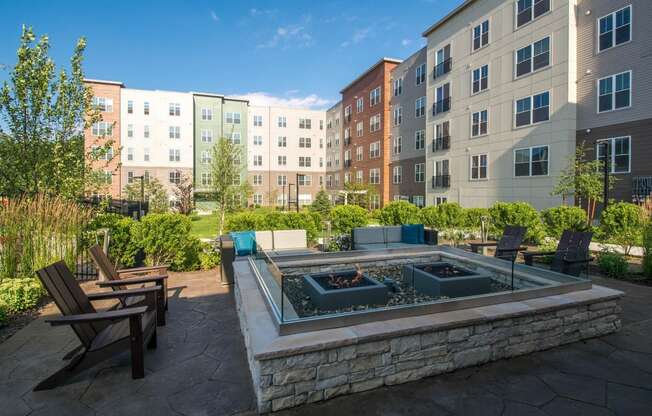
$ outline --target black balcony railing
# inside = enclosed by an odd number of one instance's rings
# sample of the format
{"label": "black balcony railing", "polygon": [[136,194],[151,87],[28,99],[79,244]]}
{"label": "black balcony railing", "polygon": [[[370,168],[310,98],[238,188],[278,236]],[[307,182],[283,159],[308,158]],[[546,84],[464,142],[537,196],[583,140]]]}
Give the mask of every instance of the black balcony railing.
{"label": "black balcony railing", "polygon": [[349,137],[345,137],[343,140],[344,146],[346,146],[350,145],[351,141],[351,138]]}
{"label": "black balcony railing", "polygon": [[432,188],[449,188],[450,186],[450,175],[438,175],[432,177]]}
{"label": "black balcony railing", "polygon": [[443,136],[445,137],[441,137],[433,139],[432,144],[432,152],[447,150],[450,148],[450,136]]}
{"label": "black balcony railing", "polygon": [[352,160],[344,160],[344,167],[351,167],[352,163]]}
{"label": "black balcony railing", "polygon": [[433,73],[433,78],[436,79],[442,76],[451,71],[452,67],[452,58],[448,58],[442,62],[436,65],[435,65]]}
{"label": "black balcony railing", "polygon": [[440,101],[434,103],[433,106],[432,113],[433,111],[433,116],[435,116],[439,114],[447,112],[450,110],[451,102],[451,97],[449,96]]}

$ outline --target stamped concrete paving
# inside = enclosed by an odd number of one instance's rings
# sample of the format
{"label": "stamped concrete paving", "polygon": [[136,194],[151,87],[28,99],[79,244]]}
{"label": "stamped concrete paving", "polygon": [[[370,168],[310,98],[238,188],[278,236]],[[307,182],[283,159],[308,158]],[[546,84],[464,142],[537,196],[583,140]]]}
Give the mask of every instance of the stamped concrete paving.
{"label": "stamped concrete paving", "polygon": [[[35,321],[0,346],[0,415],[234,415],[255,414],[255,403],[232,294],[218,284],[215,273],[174,274],[170,279],[171,298],[168,325],[159,331],[159,349],[146,352],[146,378],[138,381],[131,380],[128,353],[83,373],[66,386],[51,391],[34,393],[30,390],[38,381],[61,366],[63,354],[77,344],[71,329],[50,327],[41,319]],[[499,415],[652,415],[652,289],[621,282],[600,280],[596,282],[627,292],[623,302],[623,328],[620,333],[523,357],[493,363],[403,385],[339,398],[323,403],[295,409],[280,415]],[[43,314],[57,314],[56,308],[50,305]]]}

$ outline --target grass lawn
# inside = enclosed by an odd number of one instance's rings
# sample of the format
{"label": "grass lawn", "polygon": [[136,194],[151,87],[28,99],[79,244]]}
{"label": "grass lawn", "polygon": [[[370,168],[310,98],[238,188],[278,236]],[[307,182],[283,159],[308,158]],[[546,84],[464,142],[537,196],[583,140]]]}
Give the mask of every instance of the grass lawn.
{"label": "grass lawn", "polygon": [[198,215],[192,216],[192,225],[191,234],[196,237],[201,238],[217,238],[217,214],[210,214],[212,215],[196,216]]}

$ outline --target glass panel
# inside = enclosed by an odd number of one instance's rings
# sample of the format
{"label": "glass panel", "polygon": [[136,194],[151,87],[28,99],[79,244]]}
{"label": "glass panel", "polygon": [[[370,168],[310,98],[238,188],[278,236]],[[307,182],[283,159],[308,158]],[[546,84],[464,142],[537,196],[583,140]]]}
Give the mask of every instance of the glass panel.
{"label": "glass panel", "polygon": [[550,0],[537,0],[539,1],[535,1],[534,8],[534,17],[535,19],[550,10]]}

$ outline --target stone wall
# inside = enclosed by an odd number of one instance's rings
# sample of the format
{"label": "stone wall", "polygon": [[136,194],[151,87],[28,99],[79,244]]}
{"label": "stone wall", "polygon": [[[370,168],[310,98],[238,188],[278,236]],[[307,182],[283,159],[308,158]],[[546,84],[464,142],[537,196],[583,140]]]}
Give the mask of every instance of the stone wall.
{"label": "stone wall", "polygon": [[378,340],[319,351],[261,360],[249,356],[260,411],[264,413],[329,399],[337,396],[370,390],[386,385],[392,385],[404,383],[470,366],[547,349],[560,345],[610,333],[618,330],[621,326],[618,299],[589,304],[578,305],[537,313],[526,313],[510,319],[488,320],[483,323]]}

